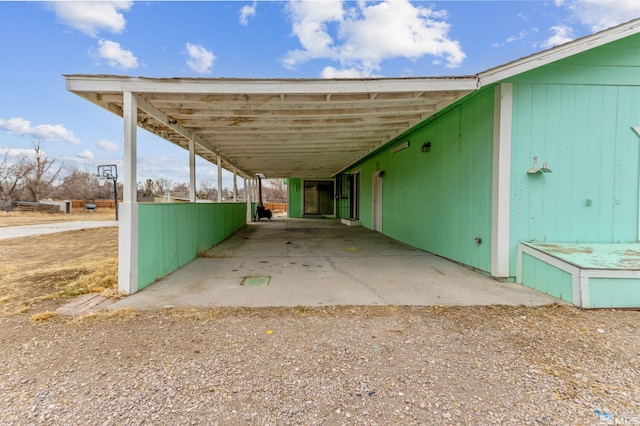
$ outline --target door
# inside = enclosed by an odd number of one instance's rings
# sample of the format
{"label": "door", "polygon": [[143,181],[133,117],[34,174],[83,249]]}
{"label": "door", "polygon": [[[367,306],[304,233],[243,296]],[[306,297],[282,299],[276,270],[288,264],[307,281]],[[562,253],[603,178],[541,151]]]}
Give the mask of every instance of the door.
{"label": "door", "polygon": [[304,215],[334,215],[334,181],[320,181],[304,180]]}
{"label": "door", "polygon": [[372,229],[378,232],[382,233],[382,182],[384,171],[377,171],[372,174]]}

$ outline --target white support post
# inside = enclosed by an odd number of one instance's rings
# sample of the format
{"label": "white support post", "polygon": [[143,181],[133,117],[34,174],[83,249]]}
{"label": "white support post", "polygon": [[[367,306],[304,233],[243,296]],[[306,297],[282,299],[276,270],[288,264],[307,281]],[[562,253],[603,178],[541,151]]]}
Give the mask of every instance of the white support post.
{"label": "white support post", "polygon": [[254,178],[252,188],[253,186],[253,200],[257,202],[258,202],[258,179],[256,178]]}
{"label": "white support post", "polygon": [[222,160],[220,155],[218,155],[217,158],[217,163],[218,171],[217,169],[218,181],[218,203],[222,203]]}
{"label": "white support post", "polygon": [[189,141],[189,166],[190,180],[189,201],[195,204],[196,200],[196,172],[195,149],[195,141],[193,137]]}
{"label": "white support post", "polygon": [[138,280],[139,212],[137,200],[137,99],[135,93],[124,91],[123,97],[124,139],[123,172],[123,201],[120,205],[119,238],[118,260],[119,264],[118,271],[118,290],[125,294],[135,293],[138,289]]}
{"label": "white support post", "polygon": [[512,108],[513,100],[511,83],[504,83],[496,86],[494,94],[493,164],[492,181],[492,224],[491,247],[491,273],[495,278],[509,278],[510,250],[510,200],[512,117]]}
{"label": "white support post", "polygon": [[247,223],[251,222],[251,217],[252,213],[251,210],[251,204],[249,186],[249,181],[248,177],[244,176],[244,188],[245,198],[247,209],[246,207],[247,215]]}
{"label": "white support post", "polygon": [[234,203],[238,201],[237,192],[238,194],[237,177],[237,169],[238,168],[234,167],[233,172],[233,201]]}

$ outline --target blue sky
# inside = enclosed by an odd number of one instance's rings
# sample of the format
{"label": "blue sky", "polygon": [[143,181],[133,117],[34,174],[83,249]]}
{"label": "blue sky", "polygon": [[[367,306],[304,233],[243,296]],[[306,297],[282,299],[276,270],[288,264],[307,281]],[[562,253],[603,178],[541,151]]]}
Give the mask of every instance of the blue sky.
{"label": "blue sky", "polygon": [[[640,2],[632,0],[470,1],[310,1],[128,2],[67,1],[53,2],[0,2],[0,39],[2,43],[0,66],[0,159],[5,153],[12,157],[32,148],[31,143],[37,139],[48,156],[62,164],[94,172],[97,164],[122,163],[122,120],[67,91],[62,74],[107,74],[154,77],[211,77],[296,78],[439,76],[471,75],[640,16]],[[140,130],[139,141],[138,180],[162,178],[175,182],[188,182],[188,159],[187,152]],[[197,167],[199,180],[216,180],[216,167],[200,159]],[[224,186],[231,187],[230,173],[224,173]]]}

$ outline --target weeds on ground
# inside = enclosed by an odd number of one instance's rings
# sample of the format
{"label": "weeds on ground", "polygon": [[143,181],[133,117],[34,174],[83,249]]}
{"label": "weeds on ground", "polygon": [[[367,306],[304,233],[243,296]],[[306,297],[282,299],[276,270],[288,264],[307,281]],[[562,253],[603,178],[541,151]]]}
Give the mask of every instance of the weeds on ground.
{"label": "weeds on ground", "polygon": [[52,319],[57,317],[57,313],[50,311],[45,311],[33,315],[30,317],[30,321],[34,323],[41,323],[46,322]]}

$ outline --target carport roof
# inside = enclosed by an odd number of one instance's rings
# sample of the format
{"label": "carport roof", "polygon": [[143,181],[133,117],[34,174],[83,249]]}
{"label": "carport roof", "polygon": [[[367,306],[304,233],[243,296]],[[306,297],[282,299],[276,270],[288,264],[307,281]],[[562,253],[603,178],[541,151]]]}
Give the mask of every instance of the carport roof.
{"label": "carport roof", "polygon": [[232,170],[235,166],[241,176],[294,177],[326,177],[334,175],[477,88],[477,77],[353,79],[293,79],[173,78],[169,79],[99,75],[65,75],[68,90],[118,115],[123,117],[123,92],[131,92],[136,96],[138,107],[138,126],[187,150],[191,137],[195,141],[197,154],[213,163],[221,155],[224,168]]}
{"label": "carport roof", "polygon": [[[640,18],[628,22],[471,76],[428,78],[328,79],[244,79],[222,78],[209,79],[175,78],[170,79],[98,75],[65,75],[68,90],[118,115],[123,116],[123,94],[128,91],[137,97],[139,126],[186,149],[190,139],[194,140],[197,154],[213,163],[221,156],[223,167],[230,170],[235,167],[243,177],[326,177],[333,176],[476,89],[505,80],[513,76],[640,32]],[[635,54],[634,45],[629,48],[630,55]]]}

